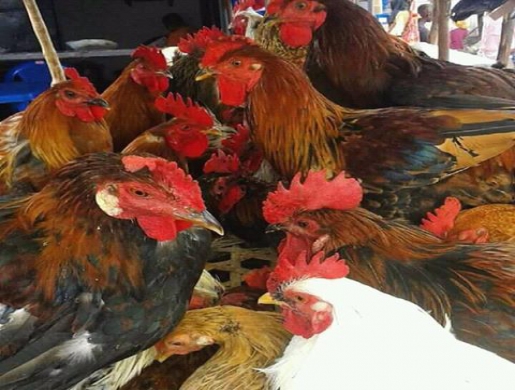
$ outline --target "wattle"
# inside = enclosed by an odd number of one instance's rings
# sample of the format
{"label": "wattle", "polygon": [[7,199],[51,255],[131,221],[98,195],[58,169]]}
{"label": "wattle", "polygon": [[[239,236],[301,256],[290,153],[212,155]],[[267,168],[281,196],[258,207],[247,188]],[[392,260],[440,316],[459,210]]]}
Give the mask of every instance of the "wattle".
{"label": "wattle", "polygon": [[247,94],[247,87],[245,83],[240,82],[236,82],[235,80],[227,78],[223,76],[219,76],[218,81],[218,87],[220,95],[220,99],[222,103],[230,106],[239,107],[245,104]]}
{"label": "wattle", "polygon": [[313,37],[313,32],[312,27],[308,24],[300,24],[286,23],[281,25],[279,31],[280,39],[289,46],[296,48],[309,45]]}
{"label": "wattle", "polygon": [[179,230],[184,230],[177,227],[178,221],[170,217],[138,217],[137,221],[139,225],[143,230],[148,237],[156,240],[157,241],[167,241],[175,239]]}
{"label": "wattle", "polygon": [[56,100],[56,105],[60,112],[64,115],[70,117],[76,117],[84,122],[91,122],[96,121],[102,119],[106,112],[105,108],[97,106],[79,105],[71,106],[67,104],[61,100]]}

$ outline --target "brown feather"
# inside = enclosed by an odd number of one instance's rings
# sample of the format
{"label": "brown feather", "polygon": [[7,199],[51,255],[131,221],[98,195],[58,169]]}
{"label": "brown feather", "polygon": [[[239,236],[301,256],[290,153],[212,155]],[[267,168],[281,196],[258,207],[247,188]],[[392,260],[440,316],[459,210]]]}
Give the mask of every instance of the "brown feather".
{"label": "brown feather", "polygon": [[138,61],[134,61],[128,66],[124,70],[120,76],[102,93],[102,97],[108,102],[111,108],[108,112],[105,117],[112,135],[114,148],[115,151],[120,151],[140,134],[149,129],[165,121],[165,115],[154,107],[154,102],[159,93],[151,93],[146,88],[135,83],[130,77],[131,71]]}

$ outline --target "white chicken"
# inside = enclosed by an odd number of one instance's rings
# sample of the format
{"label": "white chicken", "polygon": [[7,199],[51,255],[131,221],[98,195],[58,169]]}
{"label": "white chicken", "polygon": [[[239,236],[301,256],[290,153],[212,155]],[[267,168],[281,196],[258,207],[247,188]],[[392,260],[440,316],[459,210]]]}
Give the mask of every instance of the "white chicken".
{"label": "white chicken", "polygon": [[[515,386],[515,364],[493,353],[455,339],[448,326],[444,328],[422,309],[413,303],[386,294],[345,277],[349,268],[335,255],[322,262],[323,253],[316,254],[308,264],[305,252],[294,263],[284,258],[280,259],[278,265],[270,277],[268,288],[276,303],[280,304],[285,318],[284,327],[295,335],[282,356],[274,365],[264,370],[270,380],[271,389],[292,390],[316,389],[331,390],[351,389],[356,390],[513,390]],[[259,301],[273,303],[269,295]]]}

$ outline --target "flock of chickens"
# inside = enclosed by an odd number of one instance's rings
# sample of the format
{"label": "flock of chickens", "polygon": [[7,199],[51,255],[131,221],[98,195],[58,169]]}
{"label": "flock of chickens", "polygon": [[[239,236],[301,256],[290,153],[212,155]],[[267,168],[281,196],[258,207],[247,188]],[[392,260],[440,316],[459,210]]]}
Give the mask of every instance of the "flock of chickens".
{"label": "flock of chickens", "polygon": [[[429,58],[386,32],[371,14],[348,0],[269,0],[263,19],[255,12],[264,2],[244,0],[235,6],[231,36],[215,28],[204,28],[181,41],[171,66],[158,48],[139,47],[121,75],[102,95],[73,69],[66,69],[67,81],[55,85],[35,99],[27,109],[0,122],[0,390],[174,390],[308,390],[356,390],[513,389],[515,385],[515,244],[510,243],[515,237],[515,73],[508,70],[465,67]],[[244,285],[227,291],[203,269],[212,249],[212,235],[225,232],[244,238],[251,247],[277,247],[277,266],[250,271]]]}

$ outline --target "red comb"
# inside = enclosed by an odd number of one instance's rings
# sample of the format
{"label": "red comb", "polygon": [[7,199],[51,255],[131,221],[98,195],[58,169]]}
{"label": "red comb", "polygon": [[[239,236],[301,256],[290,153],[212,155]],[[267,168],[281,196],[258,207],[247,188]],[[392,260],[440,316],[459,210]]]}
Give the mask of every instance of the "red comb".
{"label": "red comb", "polygon": [[266,290],[267,281],[269,277],[272,272],[271,268],[267,266],[259,269],[255,269],[249,272],[243,276],[243,280],[249,287],[264,290]]}
{"label": "red comb", "polygon": [[303,251],[293,260],[280,255],[276,267],[270,275],[267,282],[267,288],[269,292],[274,293],[283,284],[297,280],[313,278],[334,279],[342,278],[347,276],[349,272],[349,268],[344,260],[339,258],[338,253],[326,258],[323,251],[314,254],[308,263],[307,252]]}
{"label": "red comb", "polygon": [[213,126],[214,122],[212,117],[206,109],[193,102],[190,98],[184,100],[181,95],[177,93],[175,96],[170,92],[167,97],[159,96],[155,101],[156,108],[162,112],[172,115],[177,118],[183,119],[196,124],[207,127]]}
{"label": "red comb", "polygon": [[233,10],[233,15],[241,11],[247,10],[249,8],[253,8],[251,9],[257,10],[261,9],[265,7],[265,1],[263,0],[241,0],[234,5]]}
{"label": "red comb", "polygon": [[201,211],[205,210],[205,206],[202,197],[200,188],[197,182],[184,172],[175,162],[171,162],[161,158],[157,158],[129,155],[122,157],[122,162],[126,170],[130,172],[135,172],[146,167],[150,170],[155,181],[161,184],[170,190],[180,189],[181,198],[188,206],[197,211]]}
{"label": "red comb", "polygon": [[181,38],[178,44],[178,49],[182,52],[188,54],[192,54],[195,50],[200,50],[204,51],[210,42],[216,39],[225,35],[221,30],[216,27],[204,27],[193,35],[189,34],[185,38]]}
{"label": "red comb", "polygon": [[345,210],[358,207],[362,199],[363,193],[361,186],[357,180],[345,177],[345,172],[342,172],[329,182],[326,178],[326,170],[322,171],[310,171],[305,179],[304,183],[300,183],[301,173],[296,174],[291,183],[289,190],[279,183],[277,190],[269,194],[264,203],[263,210],[264,218],[270,223],[278,223],[282,222],[291,216],[297,211],[302,210],[316,210],[326,208],[330,209]]}
{"label": "red comb", "polygon": [[203,170],[204,173],[213,173],[211,172],[220,173],[235,173],[239,171],[240,165],[240,161],[237,155],[230,154],[226,155],[222,150],[218,150],[217,153],[213,153],[210,158],[205,164]]}
{"label": "red comb", "polygon": [[73,84],[82,89],[83,89],[89,93],[97,95],[98,93],[93,85],[86,77],[82,77],[75,68],[66,67],[65,69],[64,67],[64,72],[66,77],[73,81]]}
{"label": "red comb", "polygon": [[441,238],[445,238],[446,235],[453,227],[457,216],[461,210],[461,203],[457,198],[451,197],[447,197],[445,200],[443,205],[435,210],[434,213],[428,212],[426,216],[422,221],[421,228]]}
{"label": "red comb", "polygon": [[241,36],[234,35],[232,36],[225,36],[221,37],[216,40],[212,41],[208,46],[204,55],[201,61],[201,65],[204,67],[213,66],[227,53],[245,46],[257,46],[251,39]]}
{"label": "red comb", "polygon": [[283,0],[271,0],[266,7],[266,14],[269,15],[273,15],[280,11],[283,5],[284,6],[285,5],[285,1]]}
{"label": "red comb", "polygon": [[146,61],[154,67],[160,70],[167,70],[167,65],[166,60],[160,49],[155,47],[151,47],[140,45],[132,54],[132,58],[140,58]]}
{"label": "red comb", "polygon": [[241,155],[247,146],[250,139],[250,132],[249,128],[243,125],[239,124],[236,127],[237,133],[230,137],[222,141],[222,145],[231,151],[238,155]]}

